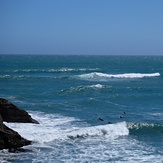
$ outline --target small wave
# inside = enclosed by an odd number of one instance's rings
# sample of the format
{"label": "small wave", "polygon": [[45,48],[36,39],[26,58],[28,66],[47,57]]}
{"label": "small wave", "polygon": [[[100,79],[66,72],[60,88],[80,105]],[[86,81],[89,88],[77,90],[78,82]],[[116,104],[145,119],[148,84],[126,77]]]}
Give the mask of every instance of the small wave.
{"label": "small wave", "polygon": [[61,79],[66,80],[70,77],[66,76],[61,76],[47,75],[0,75],[0,79],[3,80],[13,80],[11,79],[15,80],[19,80],[34,79],[56,79],[63,80]]}
{"label": "small wave", "polygon": [[72,87],[67,89],[63,89],[59,92],[66,94],[64,93],[68,94],[77,93],[85,91],[85,92],[94,91],[104,90],[109,88],[110,90],[111,86],[107,86],[99,84],[95,84],[93,85],[85,85],[87,86],[81,85],[82,86]]}
{"label": "small wave", "polygon": [[0,79],[6,79],[11,78],[11,75],[2,75],[1,74]]}
{"label": "small wave", "polygon": [[110,74],[95,72],[91,72],[93,73],[84,74],[76,76],[81,79],[89,80],[94,79],[96,80],[97,79],[105,80],[109,78],[109,79],[112,78],[139,78],[156,77],[160,76],[160,73],[152,73],[148,74],[136,73],[132,73],[116,74]]}
{"label": "small wave", "polygon": [[105,88],[104,87],[104,86],[100,84],[95,84],[97,85],[91,85],[90,88],[99,89]]}
{"label": "small wave", "polygon": [[132,134],[132,132],[135,133],[135,132],[140,133],[138,132],[143,133],[152,132],[163,133],[163,124],[159,124],[147,123],[129,123],[128,122],[127,127],[131,132]]}

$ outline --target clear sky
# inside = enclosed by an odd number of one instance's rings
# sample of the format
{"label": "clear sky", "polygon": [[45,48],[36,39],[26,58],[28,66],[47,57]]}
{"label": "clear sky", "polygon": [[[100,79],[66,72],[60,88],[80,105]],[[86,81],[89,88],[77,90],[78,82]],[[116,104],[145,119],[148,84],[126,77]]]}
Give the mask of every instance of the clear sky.
{"label": "clear sky", "polygon": [[76,54],[113,55],[163,55],[163,0],[0,0],[0,54]]}

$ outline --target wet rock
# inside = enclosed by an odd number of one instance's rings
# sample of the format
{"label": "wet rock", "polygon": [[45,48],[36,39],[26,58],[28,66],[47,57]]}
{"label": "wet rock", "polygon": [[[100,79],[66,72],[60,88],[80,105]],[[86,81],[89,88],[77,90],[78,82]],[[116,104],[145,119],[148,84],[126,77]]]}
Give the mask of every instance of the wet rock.
{"label": "wet rock", "polygon": [[3,121],[8,122],[15,122],[28,123],[32,123],[39,124],[39,122],[33,119],[26,111],[19,108],[13,104],[11,103],[7,100],[3,98],[0,98],[0,113],[1,117],[0,118],[0,122],[2,121],[1,118],[2,116]]}
{"label": "wet rock", "polygon": [[31,143],[31,141],[27,140],[22,137],[15,131],[6,126],[5,124],[1,123],[0,124],[0,150],[3,149],[10,149],[8,150],[15,149],[20,149],[18,148],[28,145],[32,144]]}
{"label": "wet rock", "polygon": [[0,124],[3,123],[3,119],[1,115],[0,116]]}

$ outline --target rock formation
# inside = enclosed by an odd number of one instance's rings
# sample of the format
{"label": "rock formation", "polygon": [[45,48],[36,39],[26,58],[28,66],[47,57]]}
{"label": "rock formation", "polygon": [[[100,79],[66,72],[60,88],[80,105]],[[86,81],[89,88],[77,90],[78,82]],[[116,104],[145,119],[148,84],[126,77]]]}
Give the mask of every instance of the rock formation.
{"label": "rock formation", "polygon": [[5,124],[1,123],[0,124],[0,150],[3,149],[9,149],[9,150],[13,149],[17,149],[24,146],[32,144],[30,143],[32,142],[21,137],[18,133],[11,129],[6,126]]}
{"label": "rock formation", "polygon": [[35,120],[31,118],[31,117],[26,111],[19,108],[5,99],[1,98],[0,99],[0,114],[5,122],[14,122],[29,123],[34,123],[38,124],[39,123]]}
{"label": "rock formation", "polygon": [[34,123],[38,124],[38,122],[36,120],[32,119],[30,115],[25,111],[17,107],[13,104],[6,100],[7,99],[0,98],[0,150],[5,149],[9,149],[9,151],[16,151],[18,148],[18,152],[20,148],[24,146],[29,145],[32,143],[31,141],[27,140],[22,137],[15,131],[6,126],[3,122],[4,121],[9,122],[13,122],[30,123]]}

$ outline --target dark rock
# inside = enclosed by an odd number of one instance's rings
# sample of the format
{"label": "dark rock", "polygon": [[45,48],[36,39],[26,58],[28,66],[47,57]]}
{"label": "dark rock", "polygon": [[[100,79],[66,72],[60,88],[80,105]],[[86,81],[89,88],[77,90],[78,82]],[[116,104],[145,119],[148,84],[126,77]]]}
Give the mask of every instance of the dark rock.
{"label": "dark rock", "polygon": [[18,148],[28,145],[32,144],[31,143],[31,141],[27,140],[22,137],[15,131],[7,127],[5,124],[1,123],[0,124],[0,150],[3,149],[10,149],[8,150],[15,149],[20,149]]}
{"label": "dark rock", "polygon": [[[39,122],[33,119],[26,111],[19,108],[5,99],[1,98],[0,99],[0,114],[2,117],[3,121],[10,122],[15,122],[28,123],[32,123],[39,124]],[[0,117],[0,121],[1,123],[1,119]]]}
{"label": "dark rock", "polygon": [[3,123],[3,119],[1,115],[0,116],[0,124]]}

